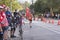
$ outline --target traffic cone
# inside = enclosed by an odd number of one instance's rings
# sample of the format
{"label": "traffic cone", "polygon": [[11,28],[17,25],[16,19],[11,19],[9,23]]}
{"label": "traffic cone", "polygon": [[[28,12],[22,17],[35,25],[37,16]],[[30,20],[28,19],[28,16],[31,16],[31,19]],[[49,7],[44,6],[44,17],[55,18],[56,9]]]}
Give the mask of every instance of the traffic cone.
{"label": "traffic cone", "polygon": [[51,23],[50,19],[49,22],[50,23]]}
{"label": "traffic cone", "polygon": [[38,21],[38,18],[35,18],[36,21]]}
{"label": "traffic cone", "polygon": [[54,24],[54,20],[52,20],[52,24]]}
{"label": "traffic cone", "polygon": [[44,20],[45,24],[47,21],[47,19],[45,17]]}
{"label": "traffic cone", "polygon": [[44,18],[42,20],[44,23]]}
{"label": "traffic cone", "polygon": [[58,20],[58,25],[60,25],[60,20]]}
{"label": "traffic cone", "polygon": [[47,23],[49,23],[49,20],[47,20]]}

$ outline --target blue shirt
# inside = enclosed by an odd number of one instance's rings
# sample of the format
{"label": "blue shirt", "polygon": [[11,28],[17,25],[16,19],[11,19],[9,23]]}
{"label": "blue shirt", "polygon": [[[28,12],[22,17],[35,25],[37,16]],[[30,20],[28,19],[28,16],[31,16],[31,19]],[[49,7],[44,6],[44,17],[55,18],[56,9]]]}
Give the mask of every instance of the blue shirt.
{"label": "blue shirt", "polygon": [[10,22],[11,24],[11,12],[10,11],[6,11],[5,13],[9,24]]}

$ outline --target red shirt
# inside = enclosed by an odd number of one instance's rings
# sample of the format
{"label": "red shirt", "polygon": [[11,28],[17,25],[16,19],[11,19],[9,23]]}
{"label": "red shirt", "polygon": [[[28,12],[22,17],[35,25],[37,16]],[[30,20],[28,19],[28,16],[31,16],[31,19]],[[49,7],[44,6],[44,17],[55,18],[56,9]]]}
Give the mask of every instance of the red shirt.
{"label": "red shirt", "polygon": [[2,20],[3,20],[5,16],[3,11],[0,11],[0,22],[2,22]]}
{"label": "red shirt", "polygon": [[4,27],[8,26],[8,22],[4,11],[0,11],[0,23],[3,23],[1,24],[0,24],[2,28],[3,27]]}

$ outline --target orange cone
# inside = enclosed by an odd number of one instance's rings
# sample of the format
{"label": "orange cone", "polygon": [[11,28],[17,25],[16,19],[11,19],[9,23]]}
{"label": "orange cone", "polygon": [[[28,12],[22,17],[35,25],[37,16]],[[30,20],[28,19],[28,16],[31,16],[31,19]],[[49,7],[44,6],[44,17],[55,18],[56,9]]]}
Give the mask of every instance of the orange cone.
{"label": "orange cone", "polygon": [[58,25],[60,25],[60,20],[58,20]]}
{"label": "orange cone", "polygon": [[47,21],[45,17],[44,21],[46,24]]}
{"label": "orange cone", "polygon": [[51,23],[50,19],[49,22],[50,23]]}
{"label": "orange cone", "polygon": [[38,18],[35,18],[36,21],[38,21]]}
{"label": "orange cone", "polygon": [[52,20],[52,24],[54,24],[54,20]]}

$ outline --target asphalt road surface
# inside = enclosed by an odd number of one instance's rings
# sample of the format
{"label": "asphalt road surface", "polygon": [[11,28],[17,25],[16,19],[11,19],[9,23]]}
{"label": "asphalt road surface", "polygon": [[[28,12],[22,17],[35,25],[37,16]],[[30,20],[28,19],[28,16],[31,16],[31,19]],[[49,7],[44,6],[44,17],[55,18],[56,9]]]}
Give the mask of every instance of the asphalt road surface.
{"label": "asphalt road surface", "polygon": [[[53,25],[45,23],[43,23],[40,21],[33,21],[32,26],[32,28],[30,28],[28,22],[24,23],[26,24],[22,26],[23,30],[23,40],[60,40],[60,34],[59,35],[60,32],[58,29],[57,32],[55,32],[55,29],[52,28],[57,28],[59,29],[60,27],[56,27]],[[19,28],[17,28],[15,34],[17,37],[18,38],[12,39],[10,40],[20,40],[19,32]],[[53,30],[54,30],[53,32],[52,30]],[[59,33],[57,33],[58,31]],[[50,28],[50,26],[51,26],[51,27]],[[54,27],[52,27],[52,26],[53,26]]]}

